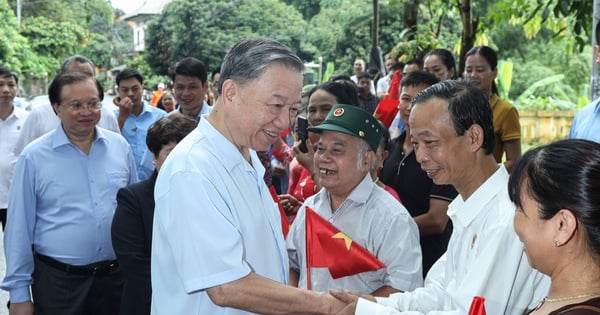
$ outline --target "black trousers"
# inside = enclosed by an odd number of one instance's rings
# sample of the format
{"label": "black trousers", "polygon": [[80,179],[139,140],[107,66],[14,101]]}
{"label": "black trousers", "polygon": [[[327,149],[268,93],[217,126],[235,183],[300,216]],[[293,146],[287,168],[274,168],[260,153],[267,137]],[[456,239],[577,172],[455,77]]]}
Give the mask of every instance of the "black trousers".
{"label": "black trousers", "polygon": [[52,315],[56,314],[67,315],[112,315],[119,314],[120,303],[123,284],[123,277],[119,268],[106,275],[99,276],[95,275],[76,275],[50,266],[34,255],[34,266],[32,290],[32,297],[36,315]]}
{"label": "black trousers", "polygon": [[7,217],[7,209],[0,209],[0,221],[2,225],[2,230],[4,233]]}

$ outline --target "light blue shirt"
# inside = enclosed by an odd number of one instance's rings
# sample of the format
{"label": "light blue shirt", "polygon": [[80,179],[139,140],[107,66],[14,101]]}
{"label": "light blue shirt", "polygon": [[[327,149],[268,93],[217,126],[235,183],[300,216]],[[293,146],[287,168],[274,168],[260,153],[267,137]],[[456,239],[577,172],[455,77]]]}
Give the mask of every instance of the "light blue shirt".
{"label": "light blue shirt", "polygon": [[571,139],[586,139],[600,143],[600,99],[597,99],[580,110],[576,115],[571,126],[568,138]]}
{"label": "light blue shirt", "polygon": [[[144,101],[142,111],[139,116],[137,116],[131,113],[125,121],[121,133],[130,145],[134,154],[139,179],[143,180],[148,178],[154,169],[152,165],[147,163],[143,158],[145,154],[151,155],[145,152],[149,151],[146,142],[147,131],[152,125],[155,122],[167,114],[164,110],[151,106]],[[118,118],[119,109],[115,109],[115,114]]]}
{"label": "light blue shirt", "polygon": [[[207,103],[204,101],[202,106],[198,114],[196,115],[195,119],[198,123],[199,122],[202,116],[209,113],[212,109],[212,106],[211,106]],[[177,109],[169,113],[169,114],[178,113],[183,114],[179,105],[177,108]]]}
{"label": "light blue shirt", "polygon": [[[153,153],[148,150],[142,156],[141,164],[143,168],[152,170],[154,169],[153,160]],[[212,109],[212,107],[210,106],[205,102],[196,118],[195,118],[197,122],[199,122],[202,115],[209,114]],[[179,111],[179,109],[167,113],[169,114],[166,115],[171,115],[175,113],[183,114]]]}
{"label": "light blue shirt", "polygon": [[51,257],[66,264],[83,265],[105,260],[115,260],[115,255],[111,240],[111,224],[116,205],[117,190],[137,181],[137,174],[131,149],[123,137],[115,133],[96,127],[96,137],[87,155],[69,141],[61,124],[56,129],[37,139],[24,149],[16,164],[13,182],[9,195],[8,220],[4,238],[6,261],[6,275],[0,287],[10,292],[10,299],[14,304],[30,300],[29,286],[32,282],[31,275],[34,269],[32,246],[35,252]]}
{"label": "light blue shirt", "polygon": [[256,153],[251,150],[251,163],[245,160],[236,147],[209,123],[204,117],[196,129],[180,142],[170,154],[160,170],[155,187],[156,204],[153,227],[153,237],[151,254],[152,300],[152,314],[251,314],[245,311],[213,304],[205,289],[238,280],[252,272],[269,279],[286,284],[288,273],[288,259],[278,209],[263,180],[264,169]]}

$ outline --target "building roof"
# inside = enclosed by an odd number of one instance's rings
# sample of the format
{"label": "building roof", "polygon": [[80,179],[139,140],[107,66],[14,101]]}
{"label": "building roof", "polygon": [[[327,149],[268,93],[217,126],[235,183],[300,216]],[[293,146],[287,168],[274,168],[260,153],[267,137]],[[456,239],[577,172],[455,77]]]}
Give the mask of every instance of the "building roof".
{"label": "building roof", "polygon": [[145,0],[141,7],[125,15],[123,19],[127,21],[130,20],[135,20],[140,17],[147,16],[157,15],[161,13],[163,9],[171,0]]}

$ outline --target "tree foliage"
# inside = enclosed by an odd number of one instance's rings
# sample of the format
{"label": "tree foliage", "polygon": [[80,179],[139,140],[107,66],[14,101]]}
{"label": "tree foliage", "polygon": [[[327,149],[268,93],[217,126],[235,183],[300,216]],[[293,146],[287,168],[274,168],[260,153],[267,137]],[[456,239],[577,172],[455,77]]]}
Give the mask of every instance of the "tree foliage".
{"label": "tree foliage", "polygon": [[26,37],[25,37],[18,32],[18,26],[16,17],[10,8],[6,0],[0,0],[0,39],[0,64],[10,68],[20,73],[24,73],[36,75],[42,75],[48,71],[47,59],[38,56],[34,50],[30,46]]}
{"label": "tree foliage", "polygon": [[490,25],[499,25],[508,21],[511,25],[522,25],[526,35],[530,39],[536,36],[544,26],[548,29],[552,30],[556,38],[560,40],[566,39],[566,45],[565,47],[567,52],[582,51],[585,46],[589,43],[592,27],[592,21],[593,1],[589,0],[498,0],[495,5],[490,9],[488,23]]}
{"label": "tree foliage", "polygon": [[301,15],[292,7],[277,0],[237,0],[229,2],[215,0],[199,2],[192,0],[173,0],[164,10],[149,26],[146,32],[147,44],[146,60],[157,74],[167,74],[169,66],[181,59],[188,56],[196,57],[205,63],[210,68],[218,67],[228,48],[242,38],[257,37],[270,37],[275,38],[288,45],[302,56],[304,50],[302,36],[306,27]]}

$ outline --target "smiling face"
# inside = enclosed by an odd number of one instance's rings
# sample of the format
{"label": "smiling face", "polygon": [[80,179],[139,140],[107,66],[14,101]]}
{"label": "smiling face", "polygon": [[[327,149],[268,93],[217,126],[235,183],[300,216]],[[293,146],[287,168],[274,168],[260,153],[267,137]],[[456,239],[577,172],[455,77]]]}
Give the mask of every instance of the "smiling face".
{"label": "smiling face", "polygon": [[165,92],[162,97],[162,104],[166,112],[170,112],[174,110],[175,106],[175,99],[172,93],[170,92]]}
{"label": "smiling face", "polygon": [[454,69],[448,69],[439,56],[432,54],[425,59],[424,62],[423,70],[430,73],[434,74],[439,80],[446,80],[451,79],[454,75]]}
{"label": "smiling face", "polygon": [[552,227],[552,220],[544,220],[539,217],[538,209],[540,205],[527,193],[528,185],[526,180],[521,187],[520,195],[522,207],[517,207],[514,216],[514,229],[524,246],[531,267],[545,274],[550,275],[552,271],[551,262],[556,260],[551,257],[554,252],[553,241],[555,237]]}
{"label": "smiling face", "polygon": [[409,119],[411,141],[415,149],[417,161],[421,164],[421,167],[437,185],[452,184],[459,192],[462,185],[468,184],[469,169],[474,165],[468,148],[467,135],[468,131],[462,136],[457,136],[448,109],[448,100],[432,97],[412,108]]}
{"label": "smiling face", "polygon": [[323,131],[320,137],[314,157],[314,162],[315,168],[319,173],[320,184],[327,189],[332,194],[340,197],[344,199],[360,182],[369,171],[369,167],[371,160],[375,158],[374,152],[368,151],[365,157],[365,161],[357,168],[359,149],[359,143],[360,139],[350,135],[338,132],[330,131]]}
{"label": "smiling face", "polygon": [[[89,108],[90,104],[101,102],[99,96],[99,92],[93,79],[90,78],[89,80],[81,81],[70,84],[64,85],[60,92],[60,104],[52,104],[57,115],[60,118],[63,128],[69,139],[78,138],[83,138],[92,136],[94,132],[94,128],[100,119],[100,109]],[[71,105],[78,105],[86,104],[88,108],[81,108],[78,110],[73,109]]]}
{"label": "smiling face", "polygon": [[473,86],[478,88],[487,95],[491,94],[492,89],[492,85],[497,75],[497,69],[492,69],[490,65],[484,57],[477,54],[466,57],[465,69],[463,74],[466,79],[470,80]]}
{"label": "smiling face", "polygon": [[425,85],[426,84],[421,84],[416,86],[404,86],[401,88],[400,101],[398,108],[399,108],[399,113],[401,118],[404,123],[408,126],[411,107],[412,102],[416,94],[429,86]]}
{"label": "smiling face", "polygon": [[301,102],[302,74],[297,71],[278,64],[274,64],[267,67],[264,73],[258,78],[242,84],[230,79],[225,81],[222,97],[226,98],[225,104],[228,115],[225,123],[228,133],[224,135],[244,153],[248,148],[258,151],[266,151],[277,139],[282,132],[289,127],[292,119],[294,119]]}
{"label": "smiling face", "polygon": [[176,74],[174,79],[173,90],[176,99],[181,108],[182,113],[194,117],[199,113],[204,101],[208,86],[208,81],[202,82],[198,77]]}
{"label": "smiling face", "polygon": [[308,117],[307,118],[311,126],[317,126],[321,124],[325,119],[327,115],[330,111],[332,107],[338,103],[336,96],[323,89],[318,89],[312,93],[309,100],[307,109],[308,113]]}

